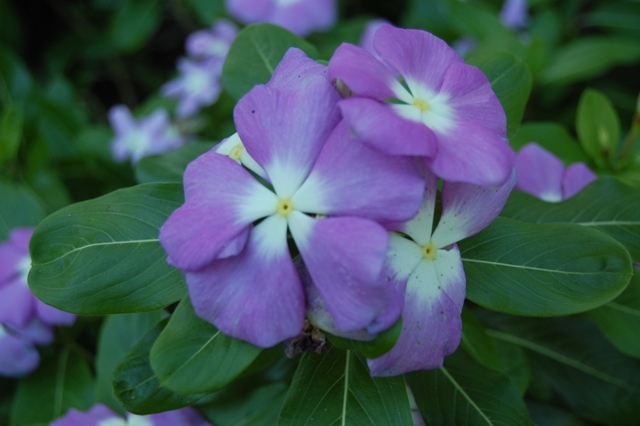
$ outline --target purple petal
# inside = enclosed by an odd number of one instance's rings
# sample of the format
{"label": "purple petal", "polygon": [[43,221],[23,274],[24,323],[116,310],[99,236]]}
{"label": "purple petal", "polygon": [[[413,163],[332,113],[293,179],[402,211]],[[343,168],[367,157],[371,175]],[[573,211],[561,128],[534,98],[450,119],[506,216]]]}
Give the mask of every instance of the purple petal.
{"label": "purple petal", "polygon": [[425,31],[400,29],[389,25],[381,25],[374,38],[374,48],[382,58],[404,78],[419,81],[431,91],[438,92],[443,80],[446,69],[453,64],[462,62],[462,58],[450,47],[444,41]]}
{"label": "purple petal", "polygon": [[34,231],[34,228],[14,228],[10,234],[10,238],[11,244],[18,248],[20,250],[27,255],[29,254],[29,245],[30,239]]}
{"label": "purple petal", "polygon": [[120,135],[127,134],[135,130],[136,126],[137,127],[134,119],[129,110],[126,106],[122,105],[118,105],[113,107],[109,110],[108,117],[110,123],[114,130],[116,135]]}
{"label": "purple petal", "polygon": [[500,186],[481,186],[465,183],[444,182],[442,192],[443,212],[431,239],[437,247],[445,247],[477,233],[486,227],[498,216],[507,200],[516,181],[515,169],[510,178]]}
{"label": "purple petal", "polygon": [[170,263],[183,270],[195,270],[201,268],[213,260],[223,255],[229,256],[237,254],[244,246],[247,227],[254,221],[275,212],[277,201],[275,195],[257,182],[253,176],[233,160],[225,156],[209,151],[190,163],[184,175],[186,203],[175,211],[160,229],[160,241],[169,255]]}
{"label": "purple petal", "polygon": [[358,216],[380,221],[401,221],[410,219],[418,210],[424,186],[424,182],[412,158],[396,156],[391,157],[373,150],[353,139],[345,123],[341,122],[331,135],[322,150],[310,174],[292,199],[296,209],[317,214],[344,216]]}
{"label": "purple petal", "polygon": [[226,0],[225,3],[226,9],[229,14],[243,23],[247,24],[257,22],[264,22],[266,17],[270,16],[272,14],[275,7],[273,0]]}
{"label": "purple petal", "polygon": [[75,409],[71,409],[62,417],[57,420],[52,422],[49,426],[100,426],[101,423],[113,419],[117,419],[124,423],[121,417],[102,404],[96,404],[87,412],[82,412]]}
{"label": "purple petal", "polygon": [[25,327],[35,316],[35,298],[26,284],[20,279],[16,279],[0,289],[0,323],[7,324],[17,328]]}
{"label": "purple petal", "polygon": [[393,155],[434,156],[437,149],[437,141],[435,133],[424,125],[401,117],[393,110],[392,105],[369,99],[353,97],[340,102],[339,107],[352,132],[367,145],[381,152]]}
{"label": "purple petal", "polygon": [[54,330],[52,326],[45,324],[37,318],[33,318],[25,327],[18,329],[12,329],[15,335],[30,341],[38,345],[48,345],[53,341],[54,335]]}
{"label": "purple petal", "polygon": [[513,29],[517,29],[526,27],[528,19],[528,4],[527,0],[505,0],[502,8],[500,12],[500,21],[508,28]]}
{"label": "purple petal", "polygon": [[377,53],[374,48],[373,43],[374,37],[376,32],[382,24],[387,24],[391,25],[391,23],[385,19],[373,19],[367,23],[359,41],[359,46],[376,57]]}
{"label": "purple petal", "polygon": [[382,274],[388,239],[387,231],[375,222],[359,218],[337,218],[313,219],[299,212],[293,212],[289,217],[291,232],[310,275],[321,295],[339,330],[344,331],[358,330],[369,326],[390,301],[385,288],[386,281]]}
{"label": "purple petal", "polygon": [[287,248],[286,229],[286,220],[281,216],[275,215],[267,218],[253,229],[244,250],[236,256],[216,261],[209,266],[196,272],[186,272],[186,278],[192,303],[198,315],[212,323],[227,335],[248,341],[257,346],[268,347],[298,334],[303,327],[305,308],[303,289]]}
{"label": "purple petal", "polygon": [[14,335],[0,324],[0,376],[13,377],[19,377],[27,374],[36,369],[39,363],[40,358],[38,352],[30,341]]}
{"label": "purple petal", "polygon": [[10,240],[0,245],[0,290],[11,282],[19,278],[19,266],[29,254],[28,251],[26,253],[14,245]]}
{"label": "purple petal", "polygon": [[69,326],[73,324],[76,319],[76,315],[66,312],[60,310],[44,303],[36,298],[35,301],[35,306],[38,318],[43,322],[50,325],[57,326],[55,325]]}
{"label": "purple petal", "polygon": [[327,76],[327,67],[318,63],[307,56],[302,50],[293,47],[288,49],[283,58],[274,71],[270,80],[266,85],[273,88],[284,89],[294,87],[310,77],[318,75]]}
{"label": "purple petal", "polygon": [[535,143],[529,143],[520,149],[516,156],[515,164],[518,181],[514,189],[526,192],[545,201],[552,202],[557,202],[563,200],[562,185],[564,170],[564,163],[551,153]]}
{"label": "purple petal", "polygon": [[422,261],[412,273],[407,284],[403,317],[403,330],[393,349],[381,357],[368,361],[372,376],[392,376],[416,370],[442,367],[444,357],[454,352],[459,344],[462,334],[461,313],[465,292],[465,277],[458,249],[454,246],[450,251],[439,250],[435,261]]}
{"label": "purple petal", "polygon": [[[201,416],[195,409],[188,407],[182,409],[144,416],[137,416],[142,417],[151,422],[152,426],[210,426],[212,425]],[[128,420],[131,425],[136,424],[130,421],[134,415],[128,414]]]}
{"label": "purple petal", "polygon": [[289,2],[290,4],[277,5],[268,21],[276,25],[282,26],[300,37],[305,37],[313,31],[321,31],[330,29],[335,24],[336,18],[336,7],[335,0],[304,0],[295,2]]}
{"label": "purple petal", "polygon": [[597,179],[597,175],[592,172],[584,163],[580,162],[573,164],[567,168],[564,174],[562,185],[563,199],[567,199],[573,196],[579,192],[590,183]]}
{"label": "purple petal", "polygon": [[473,183],[477,185],[490,185],[501,184],[507,180],[511,174],[514,161],[514,153],[503,138],[499,137],[495,132],[489,130],[484,127],[472,122],[456,122],[453,128],[446,132],[438,134],[438,154],[433,158],[425,158],[426,163],[434,173],[445,181]]}
{"label": "purple petal", "polygon": [[359,47],[346,43],[342,43],[336,50],[330,60],[328,69],[330,81],[338,79],[345,83],[348,87],[355,95],[367,97],[379,100],[383,100],[397,97],[394,88],[401,87],[393,73],[381,62],[370,53]]}
{"label": "purple petal", "polygon": [[307,176],[328,136],[339,121],[341,115],[335,105],[341,97],[333,86],[322,76],[308,78],[286,90],[279,90],[264,86],[256,86],[238,102],[234,111],[234,117],[239,135],[249,153],[266,172],[279,197],[291,197]]}

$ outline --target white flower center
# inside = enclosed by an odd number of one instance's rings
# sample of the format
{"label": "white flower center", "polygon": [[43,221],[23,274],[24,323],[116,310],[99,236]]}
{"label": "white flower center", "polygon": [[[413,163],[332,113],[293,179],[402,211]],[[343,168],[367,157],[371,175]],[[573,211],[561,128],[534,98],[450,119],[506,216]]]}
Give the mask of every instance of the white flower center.
{"label": "white flower center", "polygon": [[196,94],[203,91],[207,89],[210,84],[210,79],[207,70],[199,70],[189,74],[186,78],[185,85],[188,92],[192,94]]}
{"label": "white flower center", "polygon": [[282,198],[277,201],[279,202],[278,203],[276,209],[277,213],[284,217],[288,217],[290,213],[294,210],[293,204],[290,198]]}
{"label": "white flower center", "polygon": [[422,247],[423,258],[426,260],[433,260],[436,258],[437,254],[437,249],[436,245],[432,242],[428,243]]}
{"label": "white flower center", "polygon": [[410,120],[423,123],[432,130],[438,133],[445,133],[453,127],[454,127],[455,111],[449,104],[450,97],[445,93],[436,93],[426,87],[418,82],[408,79],[406,82],[408,89],[400,84],[394,85],[393,90],[399,100],[405,104],[393,104],[392,107],[401,117]]}

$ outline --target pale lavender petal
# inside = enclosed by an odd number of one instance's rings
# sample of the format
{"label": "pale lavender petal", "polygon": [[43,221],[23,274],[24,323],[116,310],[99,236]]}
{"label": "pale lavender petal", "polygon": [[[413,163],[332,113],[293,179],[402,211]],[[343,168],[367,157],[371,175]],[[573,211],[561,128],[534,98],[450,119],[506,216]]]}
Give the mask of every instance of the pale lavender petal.
{"label": "pale lavender petal", "polygon": [[53,327],[44,323],[37,318],[33,318],[25,327],[18,329],[12,329],[15,335],[30,341],[38,345],[48,345],[53,341],[54,335],[54,331]]}
{"label": "pale lavender petal", "polygon": [[421,170],[425,181],[425,189],[422,198],[422,202],[418,212],[412,219],[402,224],[397,224],[390,229],[405,233],[421,246],[426,245],[430,241],[432,233],[437,191],[438,187],[437,177],[423,166]]}
{"label": "pale lavender petal", "polygon": [[66,312],[65,312],[46,304],[34,297],[35,301],[35,308],[37,313],[37,317],[43,322],[50,325],[70,326],[74,323],[76,319],[76,315]]}
{"label": "pale lavender petal", "polygon": [[454,127],[445,133],[438,134],[438,154],[432,158],[425,158],[425,162],[436,175],[447,181],[473,183],[479,185],[489,185],[500,184],[506,181],[511,174],[515,155],[505,140],[492,131],[474,122],[456,122]]}
{"label": "pale lavender petal", "polygon": [[413,272],[407,284],[403,317],[403,329],[399,338],[392,350],[379,358],[368,360],[372,376],[393,376],[416,370],[437,368],[442,366],[444,357],[454,352],[458,346],[462,335],[461,313],[465,291],[465,277],[459,252],[455,246],[449,251],[439,250],[435,261],[422,261]]}
{"label": "pale lavender petal", "polygon": [[310,213],[340,216],[358,216],[380,221],[403,221],[412,218],[418,210],[424,186],[424,180],[417,169],[415,159],[398,156],[391,157],[373,150],[353,138],[344,122],[341,122],[331,135],[322,150],[310,174],[292,199],[295,208]]}
{"label": "pale lavender petal", "polygon": [[267,218],[253,229],[244,250],[236,256],[215,261],[210,265],[196,272],[186,272],[186,278],[191,300],[198,315],[211,322],[226,334],[244,340],[261,347],[269,347],[298,334],[303,326],[305,311],[305,304],[302,286],[287,248],[286,229],[286,220],[281,216],[275,215]]}
{"label": "pale lavender petal", "polygon": [[0,289],[17,279],[19,275],[19,266],[28,254],[28,250],[26,253],[18,248],[10,240],[0,244]]}
{"label": "pale lavender petal", "polygon": [[279,4],[274,8],[273,13],[268,19],[268,22],[284,27],[293,33],[301,37],[305,37],[313,31],[321,31],[330,29],[335,24],[336,18],[336,0],[303,0],[295,2],[288,2],[291,4]]}
{"label": "pale lavender petal", "polygon": [[515,189],[528,193],[545,201],[552,202],[558,202],[563,199],[562,186],[563,175],[565,170],[564,165],[561,160],[556,157],[551,153],[535,143],[529,143],[520,149],[516,156],[515,164],[518,181],[515,187]]}
{"label": "pale lavender petal", "polygon": [[[142,417],[151,422],[152,426],[211,426],[211,424],[202,417],[202,415],[192,408],[188,407],[177,410],[169,411],[161,413],[153,414],[146,416],[137,416]],[[129,413],[127,417],[131,426],[136,425],[131,420],[135,415]]]}
{"label": "pale lavender petal", "polygon": [[120,416],[104,405],[100,404],[96,404],[88,412],[82,412],[72,408],[62,417],[50,423],[50,426],[100,426],[100,423],[107,420],[118,419],[124,422]]}
{"label": "pale lavender petal", "polygon": [[276,7],[273,0],[226,0],[225,3],[226,9],[229,14],[241,22],[247,24],[257,22],[264,22],[265,18],[273,13],[273,9]]}
{"label": "pale lavender petal", "polygon": [[385,19],[373,19],[367,23],[359,41],[359,46],[368,52],[377,57],[377,53],[375,50],[373,44],[374,37],[376,32],[381,25],[386,24],[392,25],[391,23]]}
{"label": "pale lavender petal", "polygon": [[292,47],[288,49],[283,58],[277,66],[270,80],[266,85],[273,88],[280,88],[284,89],[294,87],[310,77],[318,75],[327,76],[327,66],[318,63],[309,57],[300,49]]}
{"label": "pale lavender petal", "polygon": [[502,8],[500,12],[500,21],[508,28],[513,29],[517,29],[526,27],[528,19],[528,0],[505,0]]}
{"label": "pale lavender petal", "polygon": [[187,39],[186,44],[186,50],[189,56],[203,59],[216,58],[220,60],[224,60],[231,44],[235,37],[238,31],[237,26],[227,19],[218,19],[214,24],[213,28],[206,30],[201,30],[191,34]]}
{"label": "pale lavender petal", "polygon": [[382,275],[388,240],[388,233],[382,227],[374,222],[359,218],[337,218],[313,219],[297,211],[289,215],[289,225],[294,239],[311,277],[321,295],[339,330],[350,331],[361,329],[369,326],[390,301],[385,288],[386,281]]}
{"label": "pale lavender petal", "polygon": [[14,228],[10,234],[10,240],[12,245],[14,246],[26,255],[30,254],[29,253],[29,245],[30,239],[34,231],[34,228]]}
{"label": "pale lavender petal", "polygon": [[570,198],[579,192],[590,183],[597,179],[597,175],[590,170],[584,163],[579,162],[573,164],[567,168],[564,174],[562,185],[563,199],[567,199]]}
{"label": "pale lavender petal", "polygon": [[393,155],[432,156],[436,154],[438,148],[436,134],[423,124],[400,117],[393,109],[391,104],[382,103],[371,99],[353,97],[340,102],[339,107],[350,129],[362,142],[379,151]]}
{"label": "pale lavender petal", "polygon": [[23,283],[21,279],[16,279],[11,282],[0,289],[0,323],[8,324],[13,327],[20,328],[25,327],[35,315],[35,298],[26,284]]}
{"label": "pale lavender petal", "polygon": [[309,173],[325,141],[340,119],[340,113],[336,105],[340,97],[334,87],[322,76],[310,77],[291,87],[291,90],[279,90],[264,86],[256,86],[238,102],[233,113],[239,135],[249,153],[266,172],[279,197],[291,197],[300,186]]}
{"label": "pale lavender petal", "polygon": [[393,73],[381,62],[370,53],[359,47],[346,43],[342,43],[335,51],[329,62],[328,70],[330,80],[333,81],[339,79],[346,84],[351,91],[358,96],[362,96],[380,100],[397,97],[394,88],[401,87]]}
{"label": "pale lavender petal", "polygon": [[117,135],[127,134],[136,129],[136,124],[134,119],[129,110],[126,106],[122,105],[118,105],[113,107],[109,110],[108,117],[109,121],[111,125],[114,129]]}
{"label": "pale lavender petal", "polygon": [[243,248],[247,236],[246,231],[252,222],[275,212],[277,201],[276,196],[256,181],[250,173],[228,157],[209,151],[190,163],[184,175],[186,203],[175,210],[160,230],[160,241],[169,255],[168,261],[173,265],[183,270],[198,270],[216,258],[235,255]]}
{"label": "pale lavender petal", "polygon": [[23,376],[36,369],[40,359],[39,354],[35,347],[31,341],[16,336],[0,324],[0,376],[13,377],[18,377]]}
{"label": "pale lavender petal", "polygon": [[444,182],[442,190],[442,200],[443,208],[441,217],[431,239],[436,246],[442,248],[476,234],[486,227],[498,216],[507,200],[516,181],[515,169],[508,180],[501,185],[487,186],[480,186],[466,183]]}
{"label": "pale lavender petal", "polygon": [[450,47],[444,41],[425,31],[401,29],[388,25],[381,25],[374,38],[374,48],[382,58],[404,78],[419,81],[431,91],[438,92],[443,80],[445,70],[454,63],[462,62],[462,58]]}

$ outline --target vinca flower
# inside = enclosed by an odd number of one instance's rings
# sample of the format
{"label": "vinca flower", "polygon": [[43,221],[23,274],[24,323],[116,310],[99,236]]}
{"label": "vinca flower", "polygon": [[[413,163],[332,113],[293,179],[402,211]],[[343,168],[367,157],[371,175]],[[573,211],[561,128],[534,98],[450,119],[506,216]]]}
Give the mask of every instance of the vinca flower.
{"label": "vinca flower", "polygon": [[297,73],[294,60],[278,68],[269,85],[255,87],[239,101],[234,111],[236,127],[243,146],[264,172],[266,187],[235,160],[212,150],[193,161],[184,174],[185,204],[174,212],[161,228],[160,240],[168,254],[168,262],[184,271],[192,302],[198,315],[211,322],[225,333],[263,347],[268,347],[298,334],[303,326],[305,311],[304,291],[289,251],[287,233],[289,233],[338,327],[345,331],[363,328],[373,324],[389,303],[383,272],[389,234],[378,222],[408,220],[418,211],[424,183],[410,158],[384,156],[353,139],[336,106],[341,97],[324,75],[305,71],[305,64]]}
{"label": "vinca flower", "polygon": [[123,105],[119,105],[112,108],[109,112],[109,120],[115,132],[114,138],[111,142],[111,148],[114,158],[118,161],[122,162],[129,159],[134,165],[143,157],[162,153],[176,148],[185,143],[185,139],[181,136],[176,127],[171,124],[167,112],[163,109],[156,110],[148,116],[136,121],[127,107]]}
{"label": "vinca flower", "polygon": [[328,30],[336,24],[337,13],[335,0],[226,0],[226,8],[229,14],[244,24],[267,22],[280,26],[303,38],[314,31],[321,31]]}
{"label": "vinca flower", "polygon": [[0,376],[13,377],[20,377],[34,370],[38,366],[40,359],[39,354],[33,342],[29,339],[15,332],[8,327],[0,324]]}
{"label": "vinca flower", "polygon": [[96,404],[89,411],[84,412],[73,409],[69,410],[64,416],[50,423],[51,426],[212,426],[195,410],[188,407],[177,410],[148,415],[136,415],[131,413],[127,413],[126,418],[123,418],[104,405],[100,404]]}
{"label": "vinca flower", "polygon": [[563,162],[551,153],[535,143],[529,143],[521,148],[516,156],[515,163],[518,179],[515,189],[528,193],[542,200],[549,202],[560,202],[573,196],[598,177],[582,162],[575,163],[568,167],[564,166]]}
{"label": "vinca flower", "polygon": [[500,20],[507,28],[515,29],[526,28],[528,21],[528,0],[506,0],[500,12]]}
{"label": "vinca flower", "polygon": [[186,49],[187,53],[191,58],[200,60],[215,59],[223,63],[231,45],[235,38],[238,32],[236,25],[225,19],[220,19],[215,22],[211,29],[202,30],[194,32],[187,38],[186,45]]}
{"label": "vinca flower", "polygon": [[459,344],[462,332],[461,313],[465,297],[466,281],[461,258],[456,242],[475,234],[482,230],[494,220],[502,209],[515,182],[515,173],[501,186],[481,186],[465,183],[444,182],[442,190],[442,214],[438,223],[434,226],[437,185],[437,177],[425,169],[426,185],[423,202],[418,214],[409,221],[391,226],[395,231],[390,238],[388,270],[391,285],[398,286],[404,293],[403,328],[396,344],[389,352],[379,358],[368,360],[372,376],[390,376],[421,369],[429,369],[441,367],[445,356],[454,352]]}
{"label": "vinca flower", "polygon": [[[400,29],[387,25],[381,25],[374,36],[373,46],[381,60],[359,47],[345,43],[338,48],[329,62],[329,77],[333,80],[337,79],[346,85],[354,95],[340,102],[339,107],[352,132],[367,145],[388,154],[420,156],[432,172],[446,181],[472,183],[480,185],[502,184],[511,173],[514,155],[506,140],[506,115],[487,78],[478,68],[465,64],[460,56],[443,41],[425,31]],[[390,71],[389,67],[397,72],[398,76]]]}

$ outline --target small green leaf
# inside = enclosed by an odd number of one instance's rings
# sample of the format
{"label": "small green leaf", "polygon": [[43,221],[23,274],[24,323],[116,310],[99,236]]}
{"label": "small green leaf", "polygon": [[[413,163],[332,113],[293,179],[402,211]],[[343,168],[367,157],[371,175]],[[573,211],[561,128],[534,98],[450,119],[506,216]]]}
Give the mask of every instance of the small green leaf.
{"label": "small green leaf", "polygon": [[[211,324],[197,316],[187,295],[179,304],[166,327],[161,334],[151,350],[151,365],[158,376],[162,385],[177,392],[187,393],[210,392],[219,389],[233,380],[249,367],[262,351],[262,349],[224,334]],[[201,373],[207,370],[207,374]]]}
{"label": "small green leaf", "polygon": [[401,376],[382,378],[372,378],[370,374],[364,358],[355,352],[342,350],[334,347],[322,355],[309,352],[303,356],[295,375],[278,420],[278,426],[317,425],[330,425],[335,424],[360,426],[365,425],[413,425],[412,415],[404,380]]}
{"label": "small green leaf", "polygon": [[5,109],[0,117],[0,166],[5,163],[11,162],[15,161],[22,136],[23,127],[24,111],[22,108],[13,106]]}
{"label": "small green leaf", "polygon": [[215,19],[224,13],[224,4],[222,0],[187,0],[201,24],[205,26],[211,26]]}
{"label": "small green leaf", "polygon": [[623,291],[628,283],[632,273],[631,260],[628,253],[620,243],[603,233],[586,227],[573,224],[530,224],[499,217],[487,228],[478,234],[459,243],[467,281],[467,297],[472,301],[491,310],[520,315],[535,316],[565,315],[595,308],[610,301]]}
{"label": "small green leaf", "polygon": [[184,296],[186,289],[182,273],[166,263],[166,254],[158,239],[159,229],[169,216],[183,201],[182,186],[177,184],[147,184],[116,191],[96,199],[75,204],[60,210],[46,218],[35,231],[30,244],[32,267],[29,277],[30,288],[38,298],[51,305],[63,310],[80,314],[101,314],[151,311],[169,305]]}
{"label": "small green leaf", "polygon": [[576,127],[580,142],[584,150],[595,162],[600,169],[604,168],[611,163],[616,153],[620,137],[620,125],[618,116],[613,106],[607,97],[599,91],[588,89],[583,92],[578,107],[576,122]]}
{"label": "small green leaf", "polygon": [[135,169],[136,179],[139,183],[162,182],[171,182],[182,183],[182,178],[187,165],[193,160],[213,148],[214,144],[209,142],[198,142],[194,141],[188,143],[177,149],[161,155],[156,155],[142,158],[137,164]]}
{"label": "small green leaf", "polygon": [[367,358],[371,358],[371,359],[380,357],[392,349],[401,333],[402,329],[402,318],[400,317],[397,322],[374,339],[369,341],[365,341],[353,340],[337,336],[324,332],[327,336],[329,340],[333,345],[343,349],[357,350]]}
{"label": "small green leaf", "polygon": [[500,370],[500,360],[498,356],[498,352],[491,338],[486,334],[485,329],[481,322],[477,319],[469,309],[464,308],[462,312],[463,327],[462,332],[461,347],[465,349],[476,361],[485,366],[496,370]]}
{"label": "small green leaf", "polygon": [[130,0],[125,3],[124,7],[120,8],[114,16],[110,24],[110,39],[113,44],[122,51],[127,52],[132,52],[137,50],[143,46],[146,42],[155,32],[159,25],[162,17],[162,6],[160,0]]}
{"label": "small green leaf", "polygon": [[222,76],[223,87],[235,98],[239,99],[256,85],[267,83],[274,71],[286,52],[291,47],[301,48],[311,58],[317,58],[317,51],[313,45],[278,26],[263,23],[248,26],[239,33],[229,50],[223,69]]}
{"label": "small green leaf", "polygon": [[11,182],[6,180],[0,179],[0,194],[2,194],[2,202],[0,202],[0,241],[7,240],[12,229],[19,227],[32,227],[37,225],[40,220],[45,217],[45,211],[41,203],[31,191],[25,186]]}

